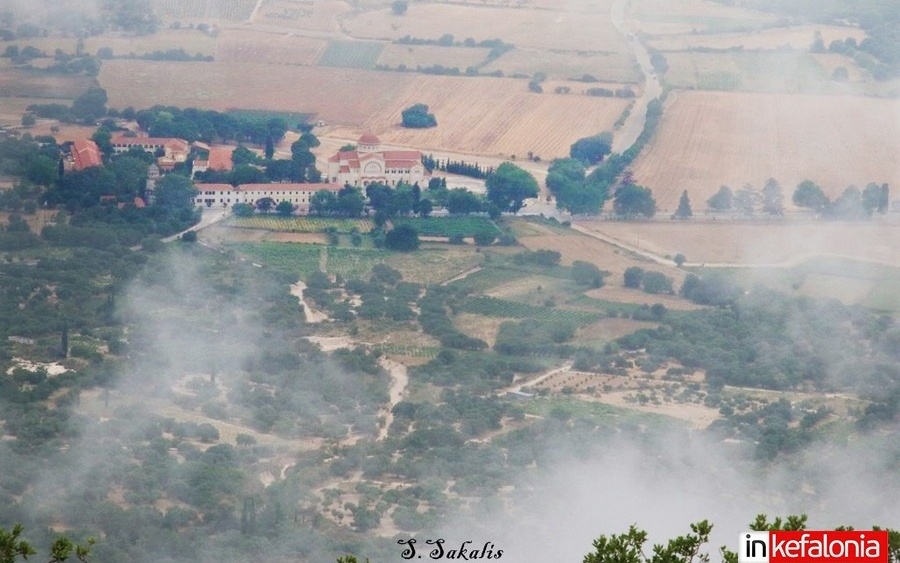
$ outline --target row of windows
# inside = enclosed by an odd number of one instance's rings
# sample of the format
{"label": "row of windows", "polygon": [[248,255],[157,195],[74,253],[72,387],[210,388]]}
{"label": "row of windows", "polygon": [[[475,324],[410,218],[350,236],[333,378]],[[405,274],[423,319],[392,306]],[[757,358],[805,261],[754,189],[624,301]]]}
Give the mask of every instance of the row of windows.
{"label": "row of windows", "polygon": [[[214,198],[205,198],[199,197],[194,200],[196,204],[215,202],[224,203],[232,203],[232,198],[218,198],[218,201]],[[280,199],[277,201],[288,201],[294,203],[308,203],[308,198],[288,198]],[[255,200],[251,199],[243,199],[235,198],[234,203],[255,203]]]}
{"label": "row of windows", "polygon": [[[264,196],[279,196],[280,192],[240,192],[250,198]],[[221,192],[207,190],[202,192],[203,195],[208,195],[215,196]],[[301,197],[308,197],[312,196],[316,192],[301,192]],[[233,192],[229,191],[230,192],[225,192],[227,196],[233,195]]]}

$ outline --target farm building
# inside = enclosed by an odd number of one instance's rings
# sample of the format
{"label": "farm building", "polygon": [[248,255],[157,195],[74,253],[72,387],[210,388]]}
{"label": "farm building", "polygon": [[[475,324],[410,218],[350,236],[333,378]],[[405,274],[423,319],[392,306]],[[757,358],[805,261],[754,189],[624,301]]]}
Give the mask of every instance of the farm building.
{"label": "farm building", "polygon": [[425,180],[427,176],[422,160],[422,152],[410,150],[383,150],[379,138],[372,134],[365,134],[358,141],[356,151],[340,151],[329,159],[327,165],[327,177],[333,183],[341,185],[347,184],[360,187],[366,186],[371,183],[383,183],[389,186],[395,186],[399,181],[411,184]]}
{"label": "farm building", "polygon": [[172,170],[177,163],[186,162],[190,151],[190,146],[185,140],[174,138],[132,137],[121,135],[110,139],[115,153],[124,153],[135,147],[158,156],[157,163],[161,170],[168,171]]}
{"label": "farm building", "polygon": [[102,166],[102,157],[101,152],[98,146],[94,141],[87,139],[79,139],[74,142],[70,150],[69,156],[65,163],[66,170],[81,171],[91,167]]}
{"label": "farm building", "polygon": [[215,146],[211,147],[207,146],[203,147],[199,146],[199,143],[194,143],[195,148],[206,152],[208,156],[204,159],[200,158],[194,160],[192,169],[192,173],[204,172],[208,170],[230,172],[233,168],[232,154],[235,147],[231,146]]}
{"label": "farm building", "polygon": [[299,213],[308,213],[310,198],[316,193],[323,190],[337,192],[344,186],[337,184],[283,183],[261,184],[243,184],[235,187],[229,184],[200,183],[195,185],[199,193],[195,198],[195,205],[210,207],[214,206],[229,207],[237,203],[243,203],[254,205],[260,200],[270,198],[276,205],[284,200],[293,204]]}

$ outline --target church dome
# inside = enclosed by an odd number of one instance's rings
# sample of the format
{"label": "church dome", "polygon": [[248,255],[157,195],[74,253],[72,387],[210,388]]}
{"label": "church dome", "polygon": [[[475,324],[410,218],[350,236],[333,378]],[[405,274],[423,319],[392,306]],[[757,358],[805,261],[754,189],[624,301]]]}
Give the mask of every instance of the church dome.
{"label": "church dome", "polygon": [[360,145],[376,145],[374,146],[380,145],[380,139],[375,135],[371,133],[366,133],[359,138],[358,143]]}

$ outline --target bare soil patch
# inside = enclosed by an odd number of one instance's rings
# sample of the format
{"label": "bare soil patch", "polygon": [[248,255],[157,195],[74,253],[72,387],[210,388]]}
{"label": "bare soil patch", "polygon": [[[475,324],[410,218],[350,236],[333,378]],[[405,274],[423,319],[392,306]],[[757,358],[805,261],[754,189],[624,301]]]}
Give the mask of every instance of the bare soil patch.
{"label": "bare soil patch", "polygon": [[453,323],[455,327],[468,336],[480,339],[486,342],[489,347],[493,347],[500,325],[510,319],[491,317],[469,313],[459,313],[453,317]]}
{"label": "bare soil patch", "polygon": [[900,115],[900,101],[847,96],[729,93],[681,91],[670,97],[658,132],[634,164],[635,180],[653,190],[661,214],[673,213],[683,190],[687,190],[696,213],[704,211],[706,201],[724,184],[737,189],[748,183],[758,189],[772,176],[784,186],[786,206],[790,207],[794,187],[806,178],[817,182],[834,199],[849,185],[865,186],[868,182],[900,184],[900,167],[895,166],[895,157],[900,151],[900,120],[889,117]]}
{"label": "bare soil patch", "polygon": [[228,29],[221,34],[216,44],[215,59],[220,62],[239,62],[263,64],[292,65],[314,65],[327,46],[327,40],[302,37],[282,32],[277,33],[256,31],[243,29]]}
{"label": "bare soil patch", "polygon": [[[588,296],[595,298],[618,303],[637,303],[651,305],[657,303],[664,305],[667,309],[680,310],[695,310],[703,307],[677,296],[665,294],[649,294],[637,289],[623,287],[623,279],[620,277],[615,279],[607,278],[607,283],[604,287],[587,291]],[[674,288],[677,293],[683,280],[684,275],[678,275],[670,269],[648,266],[646,270],[660,271],[674,280]]]}
{"label": "bare soil patch", "polygon": [[327,244],[327,235],[319,233],[302,233],[280,232],[270,232],[264,237],[264,241],[292,243],[319,244]]}
{"label": "bare soil patch", "polygon": [[667,275],[676,278],[676,284],[680,284],[682,276],[675,270],[667,270],[661,266],[637,259],[607,243],[587,236],[577,235],[546,235],[542,236],[530,236],[520,239],[521,244],[530,250],[548,249],[560,252],[562,256],[562,263],[569,265],[577,259],[595,264],[602,270],[610,272],[610,276],[606,278],[610,285],[621,283],[625,269],[634,266],[638,266],[661,271]]}

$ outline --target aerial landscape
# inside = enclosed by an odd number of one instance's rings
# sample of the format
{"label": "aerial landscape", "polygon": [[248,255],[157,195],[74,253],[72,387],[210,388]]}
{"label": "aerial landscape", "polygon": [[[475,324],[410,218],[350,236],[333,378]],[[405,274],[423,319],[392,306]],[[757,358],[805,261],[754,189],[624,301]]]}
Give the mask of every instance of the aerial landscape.
{"label": "aerial landscape", "polygon": [[737,563],[739,532],[889,528],[883,561],[900,562],[900,8],[891,0],[32,0],[0,0],[0,563],[28,560],[111,562],[398,562],[411,559],[501,559],[514,562]]}

